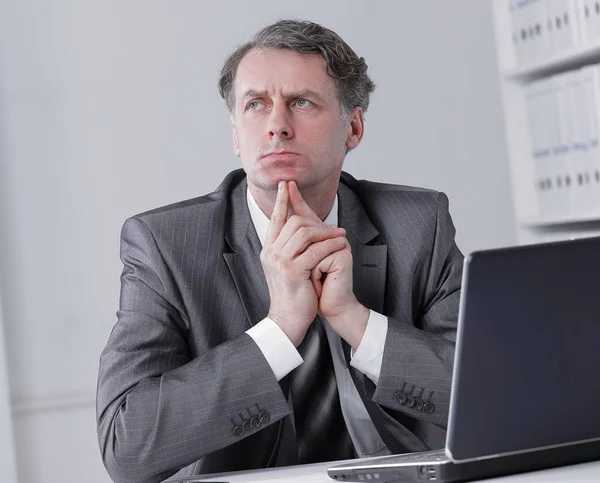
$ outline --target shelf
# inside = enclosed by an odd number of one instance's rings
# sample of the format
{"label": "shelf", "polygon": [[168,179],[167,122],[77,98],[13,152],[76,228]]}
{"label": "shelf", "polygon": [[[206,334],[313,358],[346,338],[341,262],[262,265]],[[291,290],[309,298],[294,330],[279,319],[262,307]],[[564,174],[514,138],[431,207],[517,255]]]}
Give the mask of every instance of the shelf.
{"label": "shelf", "polygon": [[600,210],[595,210],[575,216],[573,215],[562,215],[546,216],[527,218],[521,219],[519,223],[523,226],[534,228],[541,228],[546,226],[571,225],[581,223],[600,223]]}
{"label": "shelf", "polygon": [[553,56],[545,60],[526,66],[503,71],[503,77],[508,80],[521,81],[534,79],[547,75],[579,67],[596,61],[600,63],[600,39],[593,43],[582,46],[574,50],[564,52]]}

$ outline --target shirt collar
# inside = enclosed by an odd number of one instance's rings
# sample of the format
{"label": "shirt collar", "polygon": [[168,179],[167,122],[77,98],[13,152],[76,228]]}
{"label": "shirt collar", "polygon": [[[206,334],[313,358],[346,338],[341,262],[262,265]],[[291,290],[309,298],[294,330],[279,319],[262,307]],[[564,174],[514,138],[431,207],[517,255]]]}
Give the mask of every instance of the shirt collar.
{"label": "shirt collar", "polygon": [[[247,203],[251,218],[260,241],[263,246],[265,242],[270,220],[261,210],[252,196],[248,187],[247,192]],[[336,193],[332,208],[323,222],[326,224],[337,226],[338,224],[338,197]]]}

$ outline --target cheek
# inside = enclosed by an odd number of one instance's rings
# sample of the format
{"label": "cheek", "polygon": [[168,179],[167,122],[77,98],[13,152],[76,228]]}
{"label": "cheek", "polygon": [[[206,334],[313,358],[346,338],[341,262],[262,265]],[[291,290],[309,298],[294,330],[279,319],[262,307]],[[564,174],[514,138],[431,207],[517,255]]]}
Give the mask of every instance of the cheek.
{"label": "cheek", "polygon": [[341,153],[345,153],[346,148],[345,143],[346,139],[345,132],[338,126],[333,127],[329,124],[328,126],[324,126],[315,133],[315,139],[317,142],[320,150],[324,153],[331,155],[337,155]]}
{"label": "cheek", "polygon": [[259,142],[259,136],[261,129],[258,123],[243,122],[239,124],[238,131],[238,138],[240,145],[253,146]]}

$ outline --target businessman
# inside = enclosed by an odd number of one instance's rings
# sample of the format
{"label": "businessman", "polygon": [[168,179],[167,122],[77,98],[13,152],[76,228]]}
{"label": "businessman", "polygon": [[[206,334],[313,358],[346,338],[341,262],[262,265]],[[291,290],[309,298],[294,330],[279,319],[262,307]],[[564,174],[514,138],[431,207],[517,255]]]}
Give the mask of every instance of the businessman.
{"label": "businessman", "polygon": [[218,86],[231,115],[234,149],[244,168],[230,173],[214,193],[131,217],[123,225],[121,251],[123,265],[119,317],[100,359],[97,400],[98,437],[105,466],[115,482],[157,482],[172,475],[191,475],[424,450],[441,445],[440,431],[447,423],[462,264],[445,194],[429,190],[357,180],[341,170],[346,154],[361,143],[365,125],[363,116],[374,88],[365,63],[336,33],[312,22],[280,21],[263,29],[225,61]]}

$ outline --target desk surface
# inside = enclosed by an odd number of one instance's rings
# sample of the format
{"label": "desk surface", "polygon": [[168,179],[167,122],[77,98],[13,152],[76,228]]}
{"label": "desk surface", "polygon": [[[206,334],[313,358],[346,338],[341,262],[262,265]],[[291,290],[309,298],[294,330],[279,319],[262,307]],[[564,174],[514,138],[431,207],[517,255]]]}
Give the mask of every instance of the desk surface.
{"label": "desk surface", "polygon": [[[288,482],[297,483],[301,482],[312,483],[331,483],[335,481],[327,476],[326,470],[335,463],[320,463],[309,465],[300,465],[292,467],[266,469],[243,472],[223,473],[198,477],[192,481],[205,482],[247,483],[270,482]],[[600,461],[567,466],[483,480],[490,483],[578,483],[582,482],[589,483],[600,483]]]}

